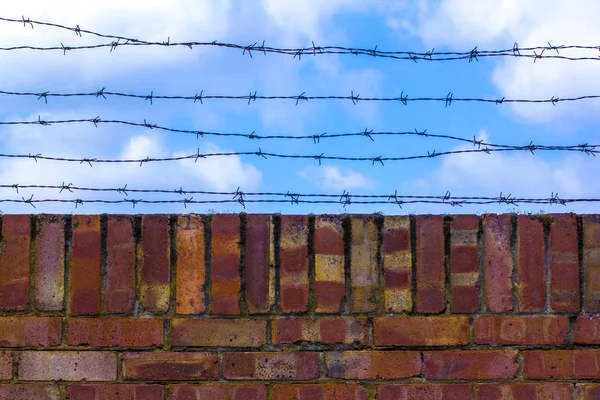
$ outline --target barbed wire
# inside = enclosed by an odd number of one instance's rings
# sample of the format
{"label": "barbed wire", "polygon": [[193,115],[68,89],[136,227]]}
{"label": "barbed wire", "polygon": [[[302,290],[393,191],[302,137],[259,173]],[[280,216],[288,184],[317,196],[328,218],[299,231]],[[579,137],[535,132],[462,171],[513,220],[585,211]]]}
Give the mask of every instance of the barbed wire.
{"label": "barbed wire", "polygon": [[554,145],[542,145],[530,143],[526,145],[514,145],[491,143],[481,139],[477,140],[474,135],[472,139],[453,135],[428,133],[426,129],[420,131],[416,128],[412,131],[375,131],[366,127],[364,131],[335,133],[326,133],[307,135],[259,135],[254,130],[250,133],[228,132],[219,132],[179,129],[148,123],[145,118],[143,123],[120,120],[104,120],[99,117],[84,119],[54,120],[42,120],[39,115],[37,120],[27,121],[0,121],[0,125],[34,125],[49,126],[57,124],[92,123],[96,127],[100,124],[118,124],[177,133],[183,133],[193,135],[197,138],[207,136],[230,137],[240,137],[255,140],[268,139],[289,140],[300,140],[305,139],[312,140],[316,144],[322,139],[353,137],[363,137],[374,141],[373,136],[418,136],[428,138],[438,138],[452,140],[472,144],[477,147],[493,147],[527,151],[544,150],[554,150],[558,151],[569,150],[583,151],[585,152],[595,150],[600,144]]}
{"label": "barbed wire", "polygon": [[[425,52],[405,51],[387,51],[379,50],[377,45],[373,49],[337,46],[316,46],[313,41],[311,47],[295,48],[282,48],[265,46],[265,41],[260,45],[256,42],[246,45],[216,41],[209,42],[203,41],[171,42],[170,37],[165,41],[148,41],[117,35],[103,34],[89,30],[81,29],[79,25],[73,27],[52,23],[32,20],[23,16],[20,20],[0,17],[0,21],[21,23],[26,27],[28,23],[33,29],[35,25],[47,26],[71,31],[81,38],[83,33],[102,38],[111,39],[112,42],[92,45],[76,46],[65,46],[62,42],[60,46],[43,47],[37,46],[16,46],[0,48],[4,51],[19,50],[62,51],[64,55],[68,51],[90,49],[109,48],[111,52],[120,46],[150,46],[173,47],[217,47],[241,51],[242,55],[248,54],[252,58],[252,52],[269,53],[288,55],[301,60],[302,55],[315,55],[333,54],[363,56],[378,58],[384,58],[417,62],[421,60],[432,61],[451,61],[458,60],[479,61],[479,58],[494,57],[515,57],[530,58],[535,62],[540,59],[558,59],[574,61],[591,60],[596,61],[600,60],[600,56],[596,57],[568,56],[561,54],[559,50],[600,50],[600,46],[570,45],[554,46],[548,42],[548,46],[521,47],[515,42],[512,48],[497,50],[479,50],[477,46],[467,52],[436,52],[435,48]],[[543,54],[550,51],[552,54]]]}
{"label": "barbed wire", "polygon": [[410,98],[402,91],[399,97],[362,97],[351,90],[350,95],[331,95],[309,96],[304,92],[298,95],[278,95],[268,96],[258,95],[257,91],[251,92],[247,95],[205,95],[202,90],[194,95],[155,95],[153,91],[148,94],[140,94],[106,91],[104,87],[96,92],[66,93],[54,93],[49,91],[39,92],[20,92],[0,90],[0,95],[35,97],[39,100],[43,98],[47,105],[49,97],[90,97],[107,99],[107,96],[129,98],[142,99],[152,104],[154,100],[182,100],[202,103],[206,100],[244,100],[249,105],[257,100],[271,101],[276,100],[292,100],[297,106],[300,101],[308,101],[349,100],[355,105],[362,101],[371,102],[398,102],[406,105],[410,102],[443,102],[447,108],[454,102],[502,104],[507,103],[549,103],[555,106],[557,103],[596,99],[600,99],[600,95],[589,95],[561,98],[553,96],[548,99],[508,99],[504,97],[498,99],[466,97],[454,97],[453,92],[449,92],[445,97],[416,97]]}

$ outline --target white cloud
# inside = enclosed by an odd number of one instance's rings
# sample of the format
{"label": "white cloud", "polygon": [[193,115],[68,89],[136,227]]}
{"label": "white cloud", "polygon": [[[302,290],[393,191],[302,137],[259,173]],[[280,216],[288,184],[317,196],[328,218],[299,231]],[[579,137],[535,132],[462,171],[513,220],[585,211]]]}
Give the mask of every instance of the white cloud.
{"label": "white cloud", "polygon": [[323,190],[339,190],[362,189],[367,189],[373,187],[373,183],[360,173],[353,170],[334,166],[322,166],[318,167],[308,167],[299,172],[299,175],[308,180]]}

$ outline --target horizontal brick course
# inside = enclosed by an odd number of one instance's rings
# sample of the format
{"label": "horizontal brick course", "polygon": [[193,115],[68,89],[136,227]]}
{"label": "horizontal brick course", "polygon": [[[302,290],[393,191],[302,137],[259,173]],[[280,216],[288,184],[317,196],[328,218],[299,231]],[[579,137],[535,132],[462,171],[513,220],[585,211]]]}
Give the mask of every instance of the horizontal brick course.
{"label": "horizontal brick course", "polygon": [[262,320],[216,319],[174,319],[171,326],[172,332],[172,346],[206,346],[243,347],[260,347],[266,343],[267,325],[266,321]]}
{"label": "horizontal brick course", "polygon": [[265,385],[255,384],[203,384],[199,385],[189,384],[184,385],[177,385],[171,386],[171,395],[170,400],[267,400],[267,389]]}
{"label": "horizontal brick course", "polygon": [[0,317],[0,346],[5,347],[28,347],[33,346],[46,347],[59,345],[61,341],[61,319],[57,317],[12,316],[10,317]]}
{"label": "horizontal brick course", "polygon": [[240,352],[232,353],[231,352],[223,354],[223,373],[225,379],[238,380],[290,380],[294,381],[307,380],[311,380],[317,378],[319,374],[319,362],[318,353],[310,352],[257,352],[253,353],[245,352]]}
{"label": "horizontal brick course", "polygon": [[122,347],[142,347],[161,346],[164,342],[163,334],[164,330],[164,324],[162,319],[156,318],[79,318],[77,319],[69,319],[67,325],[67,342],[69,346],[85,345],[101,347],[105,346]]}
{"label": "horizontal brick course", "polygon": [[434,317],[388,317],[376,318],[374,321],[374,339],[375,345],[384,346],[440,346],[463,345],[468,344],[469,338],[469,319],[466,317],[453,317],[438,316]]}
{"label": "horizontal brick course", "polygon": [[366,319],[348,318],[320,318],[316,320],[305,318],[294,318],[292,319],[277,319],[272,322],[272,340],[274,344],[287,344],[299,342],[303,342],[333,344],[368,344],[368,328]]}
{"label": "horizontal brick course", "polygon": [[347,351],[343,352],[329,352],[325,354],[325,361],[327,372],[327,376],[331,378],[355,380],[356,379],[366,380],[383,379],[381,380],[407,378],[419,375],[421,370],[421,358],[419,352],[403,351]]}
{"label": "horizontal brick course", "polygon": [[67,392],[67,400],[110,400],[114,399],[125,400],[164,400],[164,387],[159,385],[133,384],[73,384],[68,387]]}
{"label": "horizontal brick course", "polygon": [[217,353],[175,352],[147,352],[145,353],[127,353],[123,354],[123,379],[128,380],[170,381],[197,380],[217,380],[219,375],[218,368],[219,359]]}
{"label": "horizontal brick course", "polygon": [[25,351],[20,354],[17,376],[19,380],[28,381],[54,381],[58,380],[71,381],[112,381],[116,380],[117,374],[117,353],[113,352],[97,351]]}

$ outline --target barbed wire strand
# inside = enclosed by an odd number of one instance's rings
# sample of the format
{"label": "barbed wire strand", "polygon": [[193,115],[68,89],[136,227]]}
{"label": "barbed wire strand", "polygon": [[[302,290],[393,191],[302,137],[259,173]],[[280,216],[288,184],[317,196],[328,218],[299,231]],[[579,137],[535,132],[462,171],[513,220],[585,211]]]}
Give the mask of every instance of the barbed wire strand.
{"label": "barbed wire strand", "polygon": [[373,49],[337,46],[316,46],[313,41],[311,47],[295,48],[281,48],[265,46],[265,42],[258,46],[258,42],[248,45],[244,45],[215,41],[210,42],[202,41],[171,42],[170,37],[165,41],[148,41],[117,35],[104,34],[80,28],[80,26],[73,27],[52,23],[32,20],[23,16],[20,20],[0,17],[0,21],[18,23],[22,23],[24,27],[37,25],[63,29],[73,32],[81,38],[83,33],[94,36],[114,40],[109,43],[79,46],[65,46],[62,42],[60,46],[43,47],[37,46],[16,46],[0,48],[4,51],[19,50],[62,51],[64,55],[68,51],[90,49],[109,48],[111,52],[120,46],[150,46],[173,47],[216,47],[237,50],[243,54],[252,57],[252,52],[269,53],[288,55],[301,60],[302,55],[310,55],[339,54],[412,61],[424,60],[429,61],[449,61],[458,60],[479,61],[479,58],[492,57],[504,57],[529,58],[535,62],[540,59],[558,59],[574,61],[592,60],[596,61],[600,60],[600,56],[594,57],[570,56],[560,54],[560,50],[600,50],[600,46],[572,45],[566,45],[554,46],[548,42],[548,46],[521,47],[515,42],[512,48],[497,50],[479,50],[477,46],[467,52],[436,52],[435,48],[425,52],[405,51],[387,51],[379,50],[377,45]]}
{"label": "barbed wire strand", "polygon": [[298,105],[300,101],[349,100],[355,105],[362,101],[371,102],[397,102],[406,105],[410,102],[444,102],[446,107],[456,102],[501,104],[508,103],[549,103],[553,105],[563,102],[570,102],[595,99],[600,99],[600,95],[589,95],[561,98],[553,96],[548,99],[508,99],[504,97],[498,99],[462,97],[454,97],[453,92],[449,92],[445,97],[416,97],[410,98],[402,91],[399,97],[361,97],[352,90],[349,95],[333,95],[307,96],[305,91],[299,95],[280,95],[268,96],[258,95],[257,91],[251,92],[247,95],[205,95],[202,90],[194,95],[157,95],[152,91],[148,94],[139,94],[107,91],[103,88],[95,92],[69,93],[54,93],[49,91],[39,92],[20,92],[0,90],[0,95],[37,97],[38,101],[42,98],[47,105],[49,97],[91,97],[107,99],[107,96],[141,99],[148,101],[152,105],[155,100],[182,100],[202,103],[206,100],[240,100],[247,101],[248,105],[257,100],[271,101],[276,100],[289,100]]}

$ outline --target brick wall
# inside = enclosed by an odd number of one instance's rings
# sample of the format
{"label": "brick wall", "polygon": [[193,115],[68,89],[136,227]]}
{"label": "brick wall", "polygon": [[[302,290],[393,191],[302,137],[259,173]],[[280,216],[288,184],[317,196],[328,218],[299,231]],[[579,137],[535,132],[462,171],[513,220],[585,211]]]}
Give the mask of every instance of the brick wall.
{"label": "brick wall", "polygon": [[141,216],[85,215],[3,215],[0,227],[0,399],[170,400],[348,399],[432,399],[599,399],[600,391],[600,216],[563,214],[544,216],[491,215],[431,216],[281,216],[280,215],[145,215]]}

